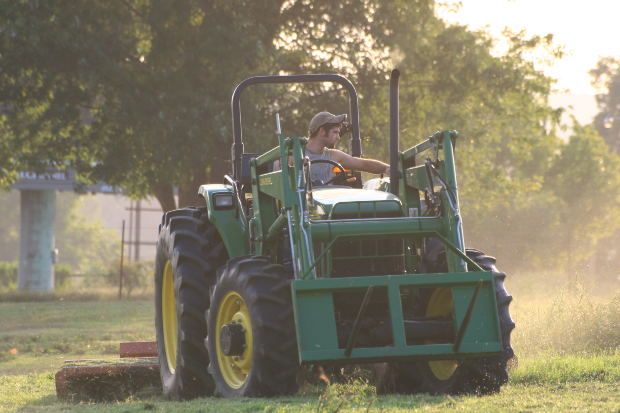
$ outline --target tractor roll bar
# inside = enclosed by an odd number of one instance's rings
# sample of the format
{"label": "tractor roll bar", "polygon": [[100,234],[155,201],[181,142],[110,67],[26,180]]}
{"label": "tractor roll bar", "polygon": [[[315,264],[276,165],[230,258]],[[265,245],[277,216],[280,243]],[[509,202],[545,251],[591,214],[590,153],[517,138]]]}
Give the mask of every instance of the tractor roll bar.
{"label": "tractor roll bar", "polygon": [[399,165],[399,86],[399,79],[400,73],[398,69],[394,69],[391,73],[390,78],[390,104],[389,108],[390,128],[390,192],[396,196],[399,196],[399,180],[400,176]]}
{"label": "tractor roll bar", "polygon": [[241,159],[244,152],[242,134],[240,100],[241,94],[248,86],[258,84],[300,83],[321,82],[328,82],[337,83],[344,87],[349,93],[349,99],[352,129],[352,137],[351,148],[352,156],[360,157],[362,153],[361,148],[361,142],[359,128],[359,120],[358,97],[355,88],[351,82],[343,76],[335,74],[303,74],[301,75],[280,75],[258,76],[248,78],[241,82],[235,89],[233,93],[231,105],[232,108],[233,132],[234,141],[231,149],[233,169],[233,176],[238,179],[241,168]]}

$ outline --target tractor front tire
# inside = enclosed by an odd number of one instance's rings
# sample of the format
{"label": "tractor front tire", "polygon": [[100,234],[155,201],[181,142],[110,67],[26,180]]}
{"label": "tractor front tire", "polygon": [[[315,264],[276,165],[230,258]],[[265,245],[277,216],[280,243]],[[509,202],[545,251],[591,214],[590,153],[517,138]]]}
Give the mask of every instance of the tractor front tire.
{"label": "tractor front tire", "polygon": [[[489,394],[498,392],[501,386],[508,381],[508,362],[515,356],[509,338],[515,325],[509,313],[509,305],[512,300],[504,285],[505,274],[496,269],[495,259],[477,250],[467,249],[466,254],[483,269],[492,272],[495,279],[495,289],[503,348],[502,354],[496,356],[458,361],[454,360],[420,361],[408,363],[390,363],[378,383],[378,392],[383,393],[402,393],[406,394],[417,393],[444,394]],[[452,298],[448,288],[436,288],[423,292],[423,316],[445,316],[451,314]],[[444,252],[437,253],[438,246],[434,245],[435,253],[428,254],[423,261],[423,272],[433,273],[448,271]]]}
{"label": "tractor front tire", "polygon": [[184,208],[168,212],[164,215],[159,231],[156,256],[155,281],[156,335],[163,392],[166,397],[172,399],[188,399],[213,394],[214,384],[207,370],[209,359],[204,343],[207,331],[203,316],[209,304],[209,289],[215,282],[217,268],[225,262],[227,257],[226,251],[216,228],[208,221],[206,208]]}
{"label": "tractor front tire", "polygon": [[265,397],[294,394],[298,388],[296,378],[299,367],[290,285],[290,273],[281,265],[271,263],[268,258],[260,256],[237,257],[229,261],[220,274],[211,299],[211,305],[207,313],[208,336],[207,343],[210,359],[209,371],[215,380],[216,394],[225,397]]}

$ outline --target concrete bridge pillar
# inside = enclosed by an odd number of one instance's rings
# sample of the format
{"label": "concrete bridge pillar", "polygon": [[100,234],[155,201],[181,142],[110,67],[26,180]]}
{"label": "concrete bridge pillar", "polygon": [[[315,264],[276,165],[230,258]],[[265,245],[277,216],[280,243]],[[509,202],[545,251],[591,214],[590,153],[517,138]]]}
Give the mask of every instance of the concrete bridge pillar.
{"label": "concrete bridge pillar", "polygon": [[18,276],[18,291],[23,292],[54,292],[54,267],[53,263],[55,206],[56,202],[56,191],[51,189],[44,190],[20,190],[21,205],[20,250],[20,256]]}

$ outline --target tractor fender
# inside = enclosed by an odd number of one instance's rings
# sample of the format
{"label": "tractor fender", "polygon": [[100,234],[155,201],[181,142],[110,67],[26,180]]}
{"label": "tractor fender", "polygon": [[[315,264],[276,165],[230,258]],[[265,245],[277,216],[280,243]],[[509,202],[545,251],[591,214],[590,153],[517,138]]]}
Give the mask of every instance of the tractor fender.
{"label": "tractor fender", "polygon": [[[248,244],[249,236],[247,223],[243,212],[235,196],[233,189],[230,185],[218,184],[208,184],[200,186],[198,193],[204,198],[207,206],[208,215],[208,219],[216,228],[224,244],[230,258],[238,256],[247,255],[250,253]],[[223,202],[224,205],[216,205],[216,199],[220,200],[230,197],[231,201],[230,206]]]}

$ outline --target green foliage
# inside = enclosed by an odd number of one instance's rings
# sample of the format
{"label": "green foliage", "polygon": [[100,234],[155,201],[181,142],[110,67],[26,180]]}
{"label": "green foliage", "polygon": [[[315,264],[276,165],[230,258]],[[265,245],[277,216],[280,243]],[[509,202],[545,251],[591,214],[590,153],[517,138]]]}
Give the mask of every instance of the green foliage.
{"label": "green foliage", "polygon": [[193,195],[198,182],[202,183],[206,178],[205,157],[217,166],[219,176],[226,168],[223,155],[228,153],[229,120],[228,105],[232,85],[248,73],[260,72],[273,51],[272,41],[281,24],[279,11],[284,1],[249,2],[241,8],[225,0],[206,3],[189,0],[181,2],[168,0],[161,2],[129,1],[118,4],[105,2],[96,4],[81,1],[39,2],[6,2],[0,9],[0,20],[4,28],[0,37],[4,58],[10,69],[0,75],[0,89],[11,104],[4,116],[16,136],[7,142],[16,159],[12,168],[42,169],[42,165],[73,165],[84,179],[103,179],[112,184],[121,184],[133,194],[155,194],[164,202],[172,197],[172,184],[191,183]]}
{"label": "green foliage", "polygon": [[0,292],[3,293],[15,290],[17,281],[18,268],[16,262],[6,262],[0,261]]}
{"label": "green foliage", "polygon": [[564,238],[560,238],[563,228],[563,223],[557,209],[560,201],[554,194],[544,190],[538,184],[538,188],[528,191],[507,192],[503,198],[488,200],[487,193],[492,192],[492,188],[483,191],[474,199],[461,201],[464,217],[465,237],[466,245],[478,248],[498,258],[498,265],[507,272],[546,269],[550,270],[562,268],[566,258]]}
{"label": "green foliage", "polygon": [[[572,270],[581,269],[600,251],[604,250],[609,243],[607,239],[620,229],[620,210],[617,206],[620,200],[620,156],[611,151],[601,136],[591,127],[577,125],[568,143],[556,145],[557,150],[538,173],[530,175],[529,182],[524,180],[520,183],[513,181],[504,187],[504,192],[491,182],[487,183],[489,190],[483,191],[473,200],[463,196],[463,205],[468,245],[476,245],[501,257],[502,266],[512,269],[523,269],[538,270],[543,269]],[[615,277],[616,273],[610,272],[606,276]],[[501,227],[501,232],[492,230]]]}
{"label": "green foliage", "polygon": [[372,405],[377,402],[376,388],[365,381],[354,380],[347,383],[335,384],[327,387],[324,392],[320,395],[316,411],[338,411],[342,408],[355,409],[363,409],[370,410]]}
{"label": "green foliage", "polygon": [[[597,65],[591,72],[593,84],[600,92],[596,97],[599,111],[594,120],[594,125],[607,144],[616,154],[620,154],[620,58],[607,57],[600,60]],[[613,234],[602,241],[607,247],[596,252],[594,263],[601,271],[617,276],[620,265],[620,248],[616,247],[620,244],[620,230],[616,230]]]}
{"label": "green foliage", "polygon": [[[0,10],[0,50],[6,70],[0,71],[0,185],[8,185],[19,169],[37,170],[68,165],[76,169],[83,181],[103,180],[121,186],[132,195],[154,194],[166,211],[177,207],[172,188],[178,186],[180,207],[194,202],[195,189],[204,182],[219,182],[228,171],[231,138],[230,99],[233,86],[248,76],[269,73],[339,72],[350,78],[360,91],[361,130],[365,153],[384,160],[388,158],[388,115],[387,75],[393,66],[401,68],[401,148],[409,147],[438,129],[459,129],[461,137],[457,144],[459,185],[467,243],[498,255],[508,268],[579,265],[589,260],[605,237],[612,236],[619,225],[617,163],[591,129],[578,127],[568,145],[555,136],[562,111],[547,104],[553,80],[537,70],[530,58],[534,53],[552,61],[562,55],[550,35],[531,36],[506,31],[502,40],[509,46],[501,57],[492,53],[495,41],[486,33],[446,23],[435,15],[435,0],[364,1],[297,1],[269,0],[239,4],[222,0],[92,2],[62,0],[55,2],[3,1]],[[261,151],[275,145],[273,114],[279,111],[286,135],[305,135],[308,119],[320,109],[343,113],[348,107],[342,88],[322,84],[294,87],[274,86],[249,89],[241,101],[247,151]],[[111,235],[74,217],[60,226],[69,242],[61,249],[61,258],[82,272],[105,272],[114,255]],[[605,58],[593,72],[596,83],[608,92],[599,96],[600,113],[595,124],[609,145],[615,149],[618,121],[611,129],[603,127],[607,118],[617,116],[619,77],[617,60]]]}
{"label": "green foliage", "polygon": [[600,60],[595,68],[590,72],[593,79],[593,85],[598,88],[600,92],[596,98],[599,111],[594,120],[594,124],[607,143],[616,153],[620,153],[620,58],[615,58],[607,57]]}
{"label": "green foliage", "polygon": [[[203,398],[184,402],[171,402],[152,394],[142,394],[124,401],[112,403],[84,403],[69,405],[58,400],[55,394],[54,377],[52,373],[19,374],[0,377],[0,384],[6,391],[0,394],[0,406],[9,411],[43,411],[53,413],[72,411],[99,413],[116,413],[173,410],[180,413],[202,412],[207,413],[227,412],[312,413],[354,412],[417,413],[440,413],[448,411],[482,412],[559,412],[572,411],[587,412],[616,411],[618,404],[617,384],[598,380],[557,383],[516,384],[508,386],[496,395],[483,397],[477,396],[437,396],[422,394],[410,396],[396,395],[376,397],[359,394],[360,404],[345,397],[332,403],[319,405],[319,395],[300,396],[281,398],[260,398],[244,399]],[[574,359],[554,359],[553,368],[560,364],[574,363]],[[603,372],[610,370],[603,365]]]}
{"label": "green foliage", "polygon": [[620,381],[620,356],[617,352],[605,355],[583,356],[584,355],[554,356],[542,358],[527,359],[519,363],[519,368],[512,371],[511,383],[536,385],[547,384],[561,384],[598,381],[613,383]]}
{"label": "green foliage", "polygon": [[[4,262],[0,261],[0,293],[10,293],[15,292],[17,288],[18,270],[18,262]],[[61,264],[63,263],[54,265],[54,279],[55,289],[60,292],[65,292],[70,290],[72,286],[72,280],[75,275],[73,267],[67,264]]]}
{"label": "green foliage", "polygon": [[[99,212],[91,208],[87,213],[85,209],[86,196],[80,196],[69,193],[60,193],[57,198],[55,232],[55,243],[60,252],[59,261],[55,266],[56,287],[69,289],[71,278],[77,274],[89,278],[97,278],[107,271],[116,261],[120,251],[120,237],[116,232],[105,228],[100,220],[92,219]],[[20,200],[18,191],[0,192],[0,209],[5,211],[0,218],[0,226],[4,229],[0,234],[0,261],[16,262],[19,258],[19,208]],[[0,282],[0,288],[10,289],[8,283]],[[15,288],[17,274],[10,285]]]}
{"label": "green foliage", "polygon": [[[123,292],[126,297],[130,297],[132,293],[139,291],[141,294],[152,290],[153,284],[153,275],[154,271],[153,262],[149,261],[130,262],[132,261],[123,263]],[[104,274],[105,281],[108,285],[118,287],[120,280],[120,265],[118,264],[113,268],[112,268]]]}
{"label": "green foliage", "polygon": [[566,259],[579,262],[591,257],[600,241],[611,235],[620,228],[620,210],[617,206],[620,201],[620,156],[612,151],[602,138],[593,128],[577,126],[573,135],[555,159],[548,173],[548,186],[557,196],[561,202],[557,204],[557,212],[563,223],[564,231],[557,234],[566,246]]}
{"label": "green foliage", "polygon": [[87,278],[96,278],[108,271],[110,267],[114,265],[120,252],[120,235],[113,230],[105,228],[100,220],[91,219],[97,210],[90,210],[88,215],[84,212],[85,198],[72,194],[64,194],[57,198],[57,212],[55,228],[56,244],[59,251],[59,262],[71,266],[75,274],[80,274]]}
{"label": "green foliage", "polygon": [[20,211],[20,199],[18,191],[0,191],[0,210],[4,211],[0,217],[0,227],[3,229],[0,232],[0,261],[17,261],[19,258],[19,233]]}
{"label": "green foliage", "polygon": [[[362,94],[362,132],[368,153],[385,154],[387,117],[386,74],[394,64],[403,68],[403,147],[440,128],[459,128],[496,154],[485,158],[489,168],[497,170],[514,161],[547,137],[541,123],[553,123],[553,114],[544,102],[551,82],[522,57],[532,49],[550,46],[550,37],[525,38],[522,34],[510,34],[511,49],[502,59],[490,55],[492,41],[483,33],[472,33],[463,27],[447,26],[434,15],[435,1],[426,0],[390,2],[345,0],[336,7],[329,1],[312,2],[273,0],[236,6],[226,1],[214,1],[207,5],[195,1],[165,2],[128,1],[120,4],[73,2],[45,3],[8,3],[0,15],[7,27],[2,36],[6,59],[12,68],[0,77],[0,88],[13,98],[16,106],[31,109],[25,112],[9,110],[4,118],[16,137],[10,140],[18,163],[34,168],[41,159],[57,162],[69,161],[86,178],[102,178],[135,194],[155,194],[168,210],[171,184],[180,185],[182,198],[208,177],[218,181],[227,170],[230,139],[229,101],[232,87],[245,77],[259,73],[341,72],[354,80]],[[251,141],[270,142],[262,137],[272,136],[274,110],[280,109],[287,134],[304,135],[309,117],[318,110],[345,110],[343,93],[320,84],[302,88],[264,88],[248,94],[243,106],[245,129]],[[54,136],[43,144],[39,137],[53,132]],[[488,145],[494,140],[505,145]],[[537,165],[537,156],[528,163]]]}
{"label": "green foliage", "polygon": [[70,289],[72,285],[72,277],[74,276],[74,272],[71,266],[67,264],[58,264],[54,266],[54,280],[55,288],[61,291],[65,291]]}

